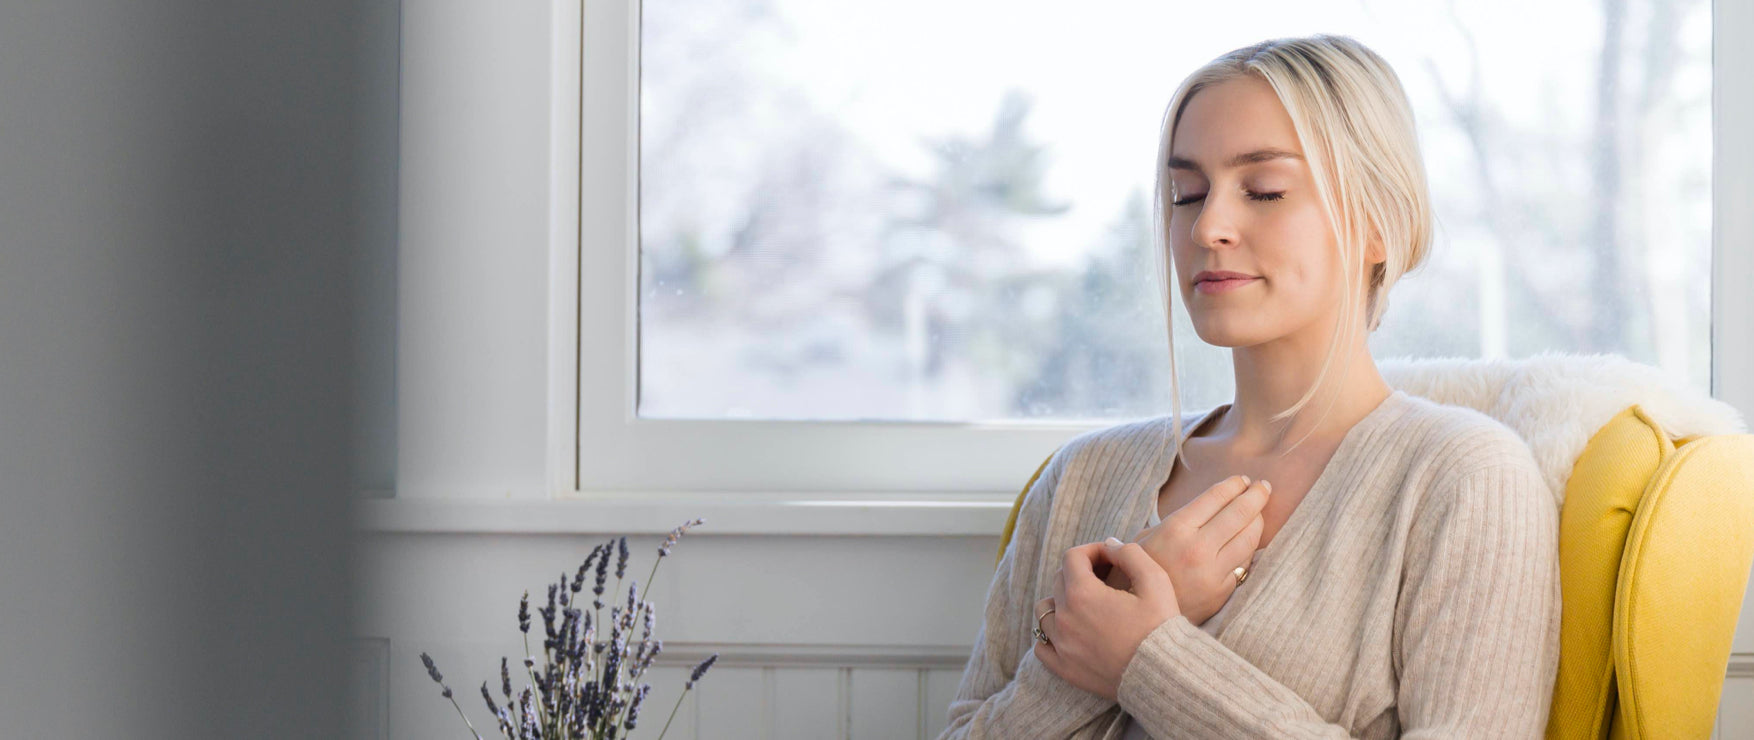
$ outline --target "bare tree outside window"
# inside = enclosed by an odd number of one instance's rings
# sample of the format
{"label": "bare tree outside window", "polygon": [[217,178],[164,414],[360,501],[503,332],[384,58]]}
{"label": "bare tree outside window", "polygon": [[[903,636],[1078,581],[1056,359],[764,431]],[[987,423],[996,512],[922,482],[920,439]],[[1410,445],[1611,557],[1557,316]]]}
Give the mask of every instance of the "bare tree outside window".
{"label": "bare tree outside window", "polygon": [[[1071,9],[1063,4],[645,0],[641,19],[639,415],[650,418],[959,421],[1134,418],[1167,412],[1169,385],[1164,333],[1149,251],[1153,159],[1162,107],[1183,75],[1218,53],[1266,38],[1328,31],[1358,37],[1394,64],[1415,107],[1439,223],[1433,260],[1399,284],[1371,347],[1377,356],[1517,357],[1545,350],[1621,353],[1709,386],[1711,5],[1703,0],[1562,0],[1553,2],[1257,3],[1237,8],[1121,1]],[[1176,296],[1176,335],[1186,406],[1221,404],[1232,392],[1227,355],[1198,341]]]}

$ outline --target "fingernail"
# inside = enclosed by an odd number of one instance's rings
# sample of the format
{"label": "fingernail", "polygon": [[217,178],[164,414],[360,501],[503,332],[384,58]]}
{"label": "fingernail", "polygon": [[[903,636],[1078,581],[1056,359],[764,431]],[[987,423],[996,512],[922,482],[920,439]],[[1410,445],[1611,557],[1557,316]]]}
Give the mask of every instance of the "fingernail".
{"label": "fingernail", "polygon": [[1120,547],[1124,545],[1124,543],[1113,536],[1109,536],[1105,541],[1105,545],[1112,547]]}
{"label": "fingernail", "polygon": [[1245,487],[1251,484],[1251,481],[1249,477],[1245,475],[1241,476],[1242,481],[1245,485]]}
{"label": "fingernail", "polygon": [[1269,481],[1264,479],[1260,481],[1262,486],[1270,496],[1272,487]]}

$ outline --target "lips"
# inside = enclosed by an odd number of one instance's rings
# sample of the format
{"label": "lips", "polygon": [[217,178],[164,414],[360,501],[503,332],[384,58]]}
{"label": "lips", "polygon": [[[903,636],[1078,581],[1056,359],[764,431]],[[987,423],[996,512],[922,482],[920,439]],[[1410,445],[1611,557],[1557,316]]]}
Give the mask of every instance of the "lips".
{"label": "lips", "polygon": [[1203,279],[1196,282],[1194,288],[1197,293],[1206,294],[1224,293],[1251,285],[1258,282],[1260,278],[1251,276],[1229,278]]}
{"label": "lips", "polygon": [[1253,275],[1225,270],[1218,270],[1216,271],[1201,271],[1194,276],[1194,281],[1196,284],[1210,280],[1243,279],[1252,279],[1258,277]]}

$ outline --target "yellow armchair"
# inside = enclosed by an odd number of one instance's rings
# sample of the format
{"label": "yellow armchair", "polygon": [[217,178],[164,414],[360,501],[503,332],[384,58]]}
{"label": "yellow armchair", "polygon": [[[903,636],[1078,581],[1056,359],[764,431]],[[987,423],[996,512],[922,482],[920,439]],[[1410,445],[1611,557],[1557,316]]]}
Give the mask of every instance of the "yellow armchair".
{"label": "yellow armchair", "polygon": [[[1560,552],[1563,607],[1560,661],[1546,737],[1550,740],[1710,737],[1754,555],[1754,438],[1729,406],[1668,384],[1653,369],[1614,357],[1545,355],[1518,361],[1444,360],[1394,361],[1381,366],[1391,385],[1440,402],[1471,406],[1506,423],[1525,437],[1561,499]],[[1018,495],[1001,535],[999,558],[1007,547],[1024,497],[1047,465],[1045,458]],[[1645,406],[1660,408],[1673,424],[1667,430]],[[1581,419],[1590,427],[1583,433],[1558,428]],[[1605,423],[1595,423],[1608,407],[1618,408]]]}

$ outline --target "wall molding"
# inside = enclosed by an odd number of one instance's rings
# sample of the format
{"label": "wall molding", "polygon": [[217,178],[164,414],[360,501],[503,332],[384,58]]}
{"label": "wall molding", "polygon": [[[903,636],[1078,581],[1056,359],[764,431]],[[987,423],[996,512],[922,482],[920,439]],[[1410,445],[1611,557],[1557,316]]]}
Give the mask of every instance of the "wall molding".
{"label": "wall molding", "polygon": [[690,668],[714,653],[720,655],[715,664],[739,667],[781,668],[913,669],[930,670],[952,669],[961,672],[972,653],[972,646],[841,644],[782,644],[664,641],[662,650],[653,665]]}
{"label": "wall molding", "polygon": [[1726,678],[1754,678],[1754,653],[1731,653],[1726,672]]}
{"label": "wall molding", "polygon": [[892,492],[799,494],[795,493],[642,493],[594,494],[546,500],[525,498],[485,499],[388,498],[355,501],[354,529],[372,533],[540,535],[567,534],[665,535],[689,519],[702,518],[707,524],[690,530],[689,535],[758,535],[998,537],[1018,493],[944,493]]}

